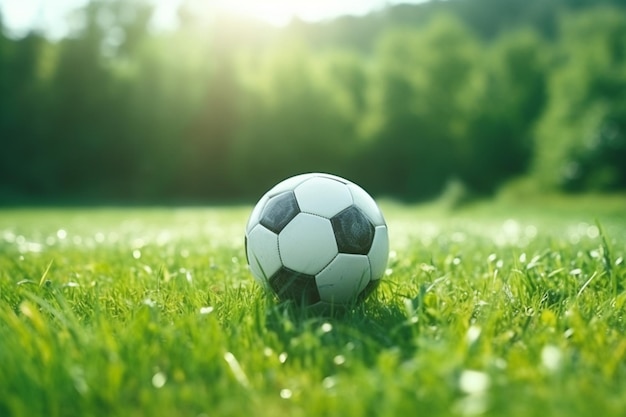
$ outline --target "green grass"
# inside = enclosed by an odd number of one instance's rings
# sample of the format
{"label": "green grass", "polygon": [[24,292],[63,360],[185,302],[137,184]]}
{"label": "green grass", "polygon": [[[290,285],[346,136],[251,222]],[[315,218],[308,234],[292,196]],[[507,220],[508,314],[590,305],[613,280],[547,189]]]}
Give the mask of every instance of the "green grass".
{"label": "green grass", "polygon": [[626,205],[623,198],[551,200],[543,207],[525,207],[521,204],[489,203],[450,213],[440,206],[408,207],[389,203],[382,205],[390,227],[391,257],[383,286],[365,303],[342,315],[318,316],[278,304],[257,287],[246,267],[242,232],[250,207],[175,209],[5,209],[0,212],[0,416],[265,416],[535,416],[623,416],[626,409],[626,290]]}

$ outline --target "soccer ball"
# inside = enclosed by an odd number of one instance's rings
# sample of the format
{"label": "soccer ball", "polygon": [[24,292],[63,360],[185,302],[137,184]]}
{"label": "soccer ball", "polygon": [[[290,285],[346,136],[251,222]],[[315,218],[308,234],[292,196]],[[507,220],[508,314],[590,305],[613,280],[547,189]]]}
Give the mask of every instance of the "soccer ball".
{"label": "soccer ball", "polygon": [[306,306],[319,304],[348,305],[363,300],[378,286],[386,268],[389,249],[387,225],[377,204],[368,193],[354,183],[337,176],[319,173],[310,173],[295,176],[282,181],[263,195],[252,211],[246,227],[245,238],[246,257],[253,276],[264,287],[277,295],[280,301],[293,300],[296,304]]}

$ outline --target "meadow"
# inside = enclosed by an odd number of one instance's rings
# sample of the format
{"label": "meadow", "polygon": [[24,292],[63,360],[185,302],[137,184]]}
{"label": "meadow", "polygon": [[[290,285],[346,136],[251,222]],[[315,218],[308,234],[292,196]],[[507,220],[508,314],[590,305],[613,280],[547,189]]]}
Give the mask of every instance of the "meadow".
{"label": "meadow", "polygon": [[390,230],[391,252],[384,282],[370,298],[349,312],[321,315],[279,303],[257,286],[248,270],[243,249],[243,229],[251,207],[65,208],[7,208],[0,210],[0,417],[142,416],[391,416],[410,415],[441,416],[623,416],[626,411],[626,264],[626,198],[619,196],[541,199],[536,201],[479,203],[452,211],[441,204],[413,206],[381,202]]}

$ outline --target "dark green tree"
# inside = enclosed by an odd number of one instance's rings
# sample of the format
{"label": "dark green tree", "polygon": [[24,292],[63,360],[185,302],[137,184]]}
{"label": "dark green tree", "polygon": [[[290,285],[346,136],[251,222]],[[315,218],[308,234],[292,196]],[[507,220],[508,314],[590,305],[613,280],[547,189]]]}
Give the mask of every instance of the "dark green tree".
{"label": "dark green tree", "polygon": [[504,35],[490,48],[481,64],[481,94],[468,115],[471,125],[468,133],[456,147],[459,153],[459,176],[471,191],[481,194],[491,194],[507,180],[525,174],[529,167],[533,151],[532,128],[544,109],[546,97],[547,45],[533,30],[528,29]]}
{"label": "dark green tree", "polygon": [[55,171],[52,162],[42,157],[44,152],[42,148],[47,143],[49,135],[48,128],[50,121],[50,92],[51,78],[55,60],[55,50],[42,34],[31,32],[22,39],[12,40],[0,35],[0,137],[2,149],[0,159],[0,190],[7,198],[21,194],[49,194],[48,184]]}
{"label": "dark green tree", "polygon": [[535,177],[538,182],[547,188],[560,188],[574,191],[619,189],[626,187],[626,84],[626,16],[615,9],[606,8],[566,17],[562,23],[562,32],[557,48],[557,57],[549,82],[549,98],[548,107],[542,117],[536,135]]}
{"label": "dark green tree", "polygon": [[457,159],[455,145],[466,138],[469,127],[469,115],[476,103],[476,72],[480,54],[477,42],[469,31],[456,19],[445,16],[435,20],[423,30],[402,29],[390,32],[382,38],[376,55],[377,69],[371,81],[371,116],[366,122],[366,133],[371,143],[371,163],[374,167],[371,185],[376,191],[416,199],[428,198],[437,195],[450,178],[458,173],[455,166]]}

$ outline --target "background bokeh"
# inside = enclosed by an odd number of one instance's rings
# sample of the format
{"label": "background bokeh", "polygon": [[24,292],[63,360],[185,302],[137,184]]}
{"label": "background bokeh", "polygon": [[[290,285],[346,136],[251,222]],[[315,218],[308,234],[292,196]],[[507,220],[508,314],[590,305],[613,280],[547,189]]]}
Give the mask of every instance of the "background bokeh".
{"label": "background bokeh", "polygon": [[45,203],[192,203],[253,201],[274,183],[300,172],[327,171],[350,178],[375,195],[420,202],[448,193],[474,198],[498,194],[525,195],[549,192],[622,192],[626,186],[626,0],[454,0],[390,5],[361,16],[345,16],[313,22],[295,19],[283,27],[206,7],[203,1],[184,1],[176,12],[175,26],[160,29],[153,26],[155,0],[95,0],[67,15],[68,32],[58,39],[39,29],[16,35],[0,22],[0,202],[4,204]]}

